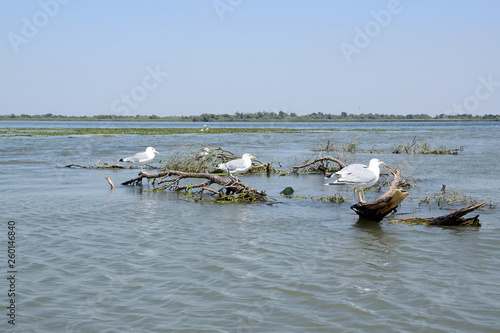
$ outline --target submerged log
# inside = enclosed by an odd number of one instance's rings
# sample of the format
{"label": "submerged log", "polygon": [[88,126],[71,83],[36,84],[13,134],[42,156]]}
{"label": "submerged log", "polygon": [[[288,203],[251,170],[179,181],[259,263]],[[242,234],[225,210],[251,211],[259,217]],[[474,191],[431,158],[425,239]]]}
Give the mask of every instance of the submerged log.
{"label": "submerged log", "polygon": [[472,218],[463,218],[461,217],[477,209],[484,207],[486,203],[477,203],[464,208],[456,210],[449,214],[443,216],[428,218],[423,218],[415,217],[400,219],[393,220],[390,222],[401,222],[411,224],[420,224],[438,226],[459,226],[476,227],[480,227],[481,225],[479,222],[479,214]]}
{"label": "submerged log", "polygon": [[86,166],[78,164],[71,164],[63,166],[66,168],[73,168],[92,169],[134,169],[137,167],[131,166],[125,166],[121,165],[114,163],[116,164],[102,165]]}
{"label": "submerged log", "polygon": [[[142,172],[136,177],[121,184],[123,185],[138,184],[144,179],[161,179],[157,182],[158,186],[154,189],[161,190],[170,189],[174,191],[191,191],[194,189],[200,189],[200,195],[205,191],[215,195],[219,201],[234,201],[234,199],[250,202],[260,201],[264,201],[266,197],[265,192],[256,190],[238,181],[224,178],[218,175],[207,173],[185,172],[174,170],[165,170],[156,174],[150,174],[146,172]],[[206,179],[205,181],[197,184],[179,185],[179,181],[186,178],[199,178]],[[218,184],[221,188],[217,190],[208,187],[213,184]],[[171,179],[167,177],[176,177]]]}
{"label": "submerged log", "polygon": [[[65,165],[64,168],[71,168],[92,169],[139,169],[139,167],[133,166],[126,166],[116,163],[112,164],[106,164],[104,165],[96,164],[92,166],[86,166],[79,164],[73,164]],[[148,164],[144,165],[148,167],[151,169],[157,169],[157,167],[152,166]]]}
{"label": "submerged log", "polygon": [[401,176],[399,170],[390,167],[384,164],[385,169],[392,173],[394,177],[388,189],[380,198],[373,202],[367,202],[361,201],[351,207],[359,216],[370,220],[379,221],[396,209],[409,194],[410,193],[399,188],[397,188],[405,182],[401,180]]}

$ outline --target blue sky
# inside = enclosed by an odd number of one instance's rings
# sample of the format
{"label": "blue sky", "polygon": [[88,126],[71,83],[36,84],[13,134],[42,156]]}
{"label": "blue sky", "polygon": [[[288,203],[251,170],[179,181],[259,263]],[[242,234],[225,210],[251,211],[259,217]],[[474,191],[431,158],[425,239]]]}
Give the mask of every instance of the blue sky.
{"label": "blue sky", "polygon": [[467,1],[393,0],[354,1],[300,0],[147,0],[143,1],[95,0],[0,0],[2,10],[0,14],[0,114],[37,114],[90,115],[105,114],[130,115],[197,115],[203,113],[224,113],[270,111],[303,114],[318,112],[328,113],[441,114],[469,113],[475,115],[500,114],[500,1],[490,0]]}

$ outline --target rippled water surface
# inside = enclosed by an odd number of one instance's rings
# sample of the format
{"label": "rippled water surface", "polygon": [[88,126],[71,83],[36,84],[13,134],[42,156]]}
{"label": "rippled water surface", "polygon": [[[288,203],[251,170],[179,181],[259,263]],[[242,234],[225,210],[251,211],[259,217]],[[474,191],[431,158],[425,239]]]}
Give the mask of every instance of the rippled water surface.
{"label": "rippled water surface", "polygon": [[[173,193],[150,192],[147,183],[143,188],[117,185],[137,175],[137,170],[85,170],[59,167],[72,163],[92,165],[100,159],[109,163],[153,145],[160,153],[159,161],[181,145],[205,143],[219,146],[239,154],[251,153],[263,162],[282,163],[285,170],[316,154],[311,149],[326,140],[339,144],[355,142],[361,150],[375,149],[377,154],[359,153],[348,157],[353,161],[366,163],[375,156],[418,183],[394,218],[439,216],[450,212],[419,203],[419,199],[439,191],[444,183],[486,203],[499,203],[500,174],[497,168],[500,159],[499,128],[495,123],[372,123],[352,124],[279,124],[275,127],[316,128],[339,128],[337,132],[307,132],[296,134],[223,134],[219,135],[0,137],[1,191],[3,243],[7,240],[7,221],[15,220],[17,233],[16,332],[498,332],[500,325],[500,227],[498,209],[479,210],[482,228],[441,228],[359,220],[350,207],[354,202],[352,191],[323,186],[323,175],[240,176],[241,180],[254,188],[266,191],[277,203],[230,205],[191,202]],[[432,147],[464,148],[460,155],[398,155],[389,153],[397,144],[410,142],[415,137],[426,142]],[[11,126],[26,127],[105,126],[152,127],[166,124],[2,123],[0,127]],[[331,195],[336,191],[349,198],[348,202],[339,204],[314,199]],[[291,185],[304,199],[281,198],[278,192]],[[1,314],[0,331],[11,331],[5,307]],[[2,257],[2,276],[7,276],[7,251],[4,245]],[[3,305],[7,304],[7,282],[0,283]],[[118,187],[111,191],[104,177],[109,176]],[[236,127],[274,126],[270,124],[235,124]],[[375,199],[380,193],[368,193],[369,199]]]}

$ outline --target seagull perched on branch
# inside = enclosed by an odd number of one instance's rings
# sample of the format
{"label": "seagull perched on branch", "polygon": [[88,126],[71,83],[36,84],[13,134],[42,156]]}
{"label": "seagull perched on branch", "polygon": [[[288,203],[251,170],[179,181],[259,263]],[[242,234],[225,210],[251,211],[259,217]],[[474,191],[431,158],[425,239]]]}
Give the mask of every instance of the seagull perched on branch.
{"label": "seagull perched on branch", "polygon": [[[355,190],[359,190],[363,195],[363,199],[361,199],[361,196],[358,191],[358,197],[360,202],[364,200],[364,194],[363,189],[368,188],[376,184],[379,178],[380,172],[379,165],[385,163],[377,159],[371,159],[368,166],[360,164],[352,164],[348,165],[339,171],[334,173],[340,177],[333,182],[325,184],[328,185],[347,185],[352,186]],[[325,177],[326,179],[333,178],[333,174]]]}
{"label": "seagull perched on branch", "polygon": [[[232,178],[233,173],[234,174],[243,173],[249,170],[252,164],[251,160],[257,158],[248,153],[244,153],[241,159],[237,159],[229,161],[225,163],[222,163],[217,166],[217,170],[218,169],[228,172],[229,176]],[[237,175],[236,177],[236,181],[238,181]]]}
{"label": "seagull perched on branch", "polygon": [[118,160],[121,162],[127,162],[141,166],[141,172],[143,172],[143,165],[144,165],[150,162],[154,159],[155,155],[155,153],[158,154],[158,150],[157,152],[153,147],[147,147],[146,151],[144,152],[136,153],[135,155]]}

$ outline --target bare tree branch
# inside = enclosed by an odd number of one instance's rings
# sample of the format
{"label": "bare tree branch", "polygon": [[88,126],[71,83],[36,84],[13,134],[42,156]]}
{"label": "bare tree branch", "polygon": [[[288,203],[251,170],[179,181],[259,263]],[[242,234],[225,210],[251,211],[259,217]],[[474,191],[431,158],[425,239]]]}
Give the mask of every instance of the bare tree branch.
{"label": "bare tree branch", "polygon": [[[174,176],[178,176],[173,180],[162,180],[162,183],[170,183],[169,185],[161,187],[161,189],[172,188],[174,191],[185,190],[189,188],[202,188],[220,196],[224,195],[229,195],[250,196],[254,195],[262,199],[266,196],[265,192],[256,190],[240,182],[224,178],[218,175],[207,173],[184,172],[173,170],[166,170],[156,174],[150,174],[146,172],[142,172],[136,177],[121,184],[124,185],[136,184],[140,182],[144,179],[151,179],[164,178]],[[208,180],[205,182],[193,185],[174,186],[179,180],[188,178],[204,178]],[[217,191],[208,188],[208,186],[212,184],[217,184],[223,188]],[[222,190],[226,190],[224,194]]]}
{"label": "bare tree branch", "polygon": [[463,218],[461,217],[477,209],[484,207],[487,203],[477,203],[464,208],[456,210],[449,214],[442,216],[429,218],[425,218],[413,217],[401,219],[392,220],[391,222],[401,222],[413,224],[420,224],[440,226],[461,226],[478,227],[482,225],[479,222],[479,214],[472,218]]}
{"label": "bare tree branch", "polygon": [[294,169],[298,169],[307,167],[314,164],[318,162],[326,161],[330,161],[334,162],[338,164],[340,168],[343,168],[347,166],[347,164],[342,161],[339,160],[331,157],[330,156],[326,156],[324,157],[318,158],[313,161],[307,163],[299,166],[295,166],[291,167]]}

